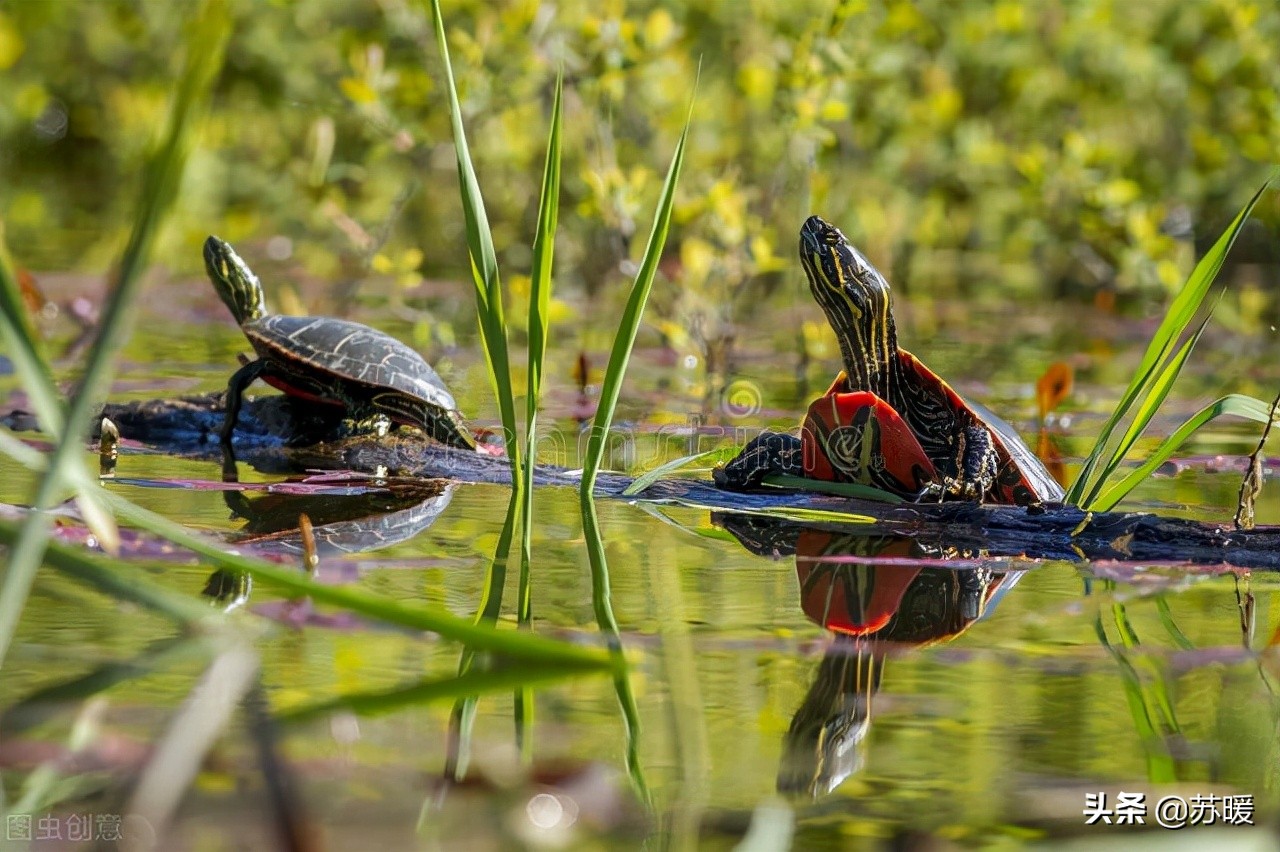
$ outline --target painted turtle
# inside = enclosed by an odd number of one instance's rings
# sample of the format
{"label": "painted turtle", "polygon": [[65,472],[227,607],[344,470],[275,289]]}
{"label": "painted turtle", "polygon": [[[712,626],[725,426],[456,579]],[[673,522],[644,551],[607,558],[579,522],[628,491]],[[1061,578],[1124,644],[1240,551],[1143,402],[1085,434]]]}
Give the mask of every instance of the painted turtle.
{"label": "painted turtle", "polygon": [[204,243],[205,266],[210,279],[260,358],[244,365],[229,379],[222,442],[229,445],[239,413],[243,391],[257,378],[293,397],[343,407],[357,427],[372,426],[382,433],[392,422],[416,426],[445,444],[475,450],[476,444],[457,411],[455,401],[438,375],[416,351],[388,335],[364,325],[334,318],[269,315],[259,280],[229,244],[212,235]]}
{"label": "painted turtle", "polygon": [[754,438],[734,460],[715,472],[720,487],[740,490],[756,486],[767,473],[801,474],[818,480],[858,482],[913,499],[960,499],[1026,505],[1062,499],[1062,489],[1011,427],[981,407],[970,405],[912,354],[898,347],[888,282],[838,229],[814,215],[801,227],[799,249],[812,294],[823,308],[840,344],[844,368],[826,394],[810,405],[800,438],[768,432]]}

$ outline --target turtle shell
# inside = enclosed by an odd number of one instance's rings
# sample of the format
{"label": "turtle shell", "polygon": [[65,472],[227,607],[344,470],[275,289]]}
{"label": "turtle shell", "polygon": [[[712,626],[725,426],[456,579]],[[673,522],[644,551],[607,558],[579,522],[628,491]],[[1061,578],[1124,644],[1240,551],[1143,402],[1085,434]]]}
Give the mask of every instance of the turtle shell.
{"label": "turtle shell", "polygon": [[955,437],[974,424],[990,433],[996,457],[996,480],[983,498],[994,503],[1019,504],[1061,500],[1063,491],[1041,462],[1007,423],[982,407],[968,404],[942,379],[909,352],[898,349],[899,378],[889,401],[850,387],[846,373],[840,373],[826,395],[811,404],[802,433],[805,474],[817,479],[840,480],[842,466],[833,454],[865,462],[851,467],[865,470],[864,478],[879,488],[908,496],[918,493],[921,483],[956,465]]}
{"label": "turtle shell", "polygon": [[377,399],[377,407],[397,422],[424,425],[423,416],[452,418],[457,405],[436,371],[415,351],[393,337],[362,324],[333,318],[272,315],[243,323],[242,330],[259,355],[271,363],[276,370],[263,377],[268,383],[292,395],[342,405],[356,399]]}

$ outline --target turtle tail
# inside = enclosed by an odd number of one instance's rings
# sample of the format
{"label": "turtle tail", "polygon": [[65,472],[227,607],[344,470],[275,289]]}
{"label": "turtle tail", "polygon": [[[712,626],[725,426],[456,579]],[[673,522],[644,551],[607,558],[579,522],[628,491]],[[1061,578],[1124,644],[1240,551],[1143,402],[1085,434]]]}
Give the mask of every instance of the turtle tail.
{"label": "turtle tail", "polygon": [[263,290],[257,277],[229,244],[215,236],[208,236],[203,251],[207,273],[221,299],[227,306],[239,325],[266,316],[267,312]]}

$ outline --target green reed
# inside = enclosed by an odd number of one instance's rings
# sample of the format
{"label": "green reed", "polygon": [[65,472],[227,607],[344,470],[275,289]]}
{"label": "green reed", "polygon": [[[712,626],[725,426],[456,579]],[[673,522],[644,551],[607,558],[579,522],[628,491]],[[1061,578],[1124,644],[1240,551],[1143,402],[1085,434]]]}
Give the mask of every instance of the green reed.
{"label": "green reed", "polygon": [[217,568],[245,574],[287,593],[301,595],[375,619],[467,643],[469,647],[534,663],[610,669],[615,665],[603,652],[531,635],[521,635],[454,616],[442,607],[412,605],[362,591],[321,585],[300,574],[260,560],[225,552],[220,545],[100,487],[83,462],[83,437],[111,373],[112,358],[129,332],[127,321],[152,244],[177,191],[197,117],[218,72],[231,24],[225,3],[208,0],[192,20],[185,44],[187,57],[159,148],[148,165],[132,235],[120,264],[118,278],[104,310],[98,338],[89,354],[84,376],[69,406],[64,406],[29,328],[11,267],[0,249],[0,334],[7,343],[22,382],[45,428],[59,440],[49,458],[28,451],[20,442],[5,440],[0,449],[42,474],[33,510],[21,527],[0,523],[0,540],[10,546],[0,599],[0,661],[14,634],[38,566],[42,563],[122,600],[162,610],[188,627],[222,619],[194,600],[182,604],[181,597],[119,559],[81,554],[48,540],[52,519],[46,509],[68,484],[92,499],[81,501],[82,513],[103,519],[92,526],[105,546],[113,543],[114,517],[192,550]]}
{"label": "green reed", "polygon": [[13,350],[19,354],[21,374],[37,403],[37,411],[59,438],[33,500],[34,507],[12,547],[0,599],[0,664],[4,659],[47,545],[52,522],[49,510],[69,485],[80,495],[79,506],[105,546],[112,549],[118,539],[108,513],[103,511],[83,460],[83,436],[112,376],[114,357],[128,336],[133,307],[156,235],[176,197],[191,145],[193,130],[219,72],[231,27],[230,13],[225,3],[207,0],[189,23],[185,36],[185,60],[159,147],[151,158],[143,178],[140,201],[129,242],[123,254],[113,289],[103,308],[98,335],[88,354],[79,384],[65,409],[57,398],[47,371],[30,360],[37,352],[28,330],[11,311],[20,305],[15,282],[7,270],[0,272],[0,291],[4,291],[5,338],[14,342]]}
{"label": "green reed", "polygon": [[[1265,423],[1270,419],[1270,404],[1238,393],[1227,395],[1202,408],[1160,444],[1138,468],[1117,479],[1117,471],[1161,407],[1205,327],[1208,315],[1196,322],[1213,283],[1231,247],[1256,203],[1278,178],[1274,171],[1196,266],[1166,312],[1126,390],[1102,430],[1064,500],[1086,510],[1109,511],[1170,456],[1188,438],[1209,421],[1225,413]],[[1122,436],[1113,442],[1112,437],[1123,420],[1132,417]]]}

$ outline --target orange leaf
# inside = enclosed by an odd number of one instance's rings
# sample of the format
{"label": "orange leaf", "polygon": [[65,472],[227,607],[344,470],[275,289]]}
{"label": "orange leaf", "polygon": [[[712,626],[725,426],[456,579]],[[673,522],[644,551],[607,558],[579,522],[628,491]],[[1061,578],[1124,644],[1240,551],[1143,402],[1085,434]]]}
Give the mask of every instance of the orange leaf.
{"label": "orange leaf", "polygon": [[1072,367],[1064,362],[1054,362],[1037,381],[1036,394],[1040,418],[1043,421],[1049,412],[1055,409],[1072,391],[1074,374]]}

